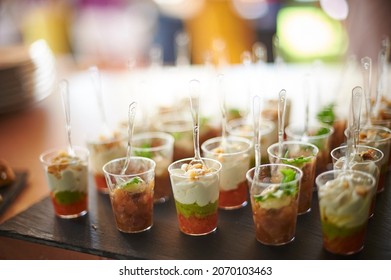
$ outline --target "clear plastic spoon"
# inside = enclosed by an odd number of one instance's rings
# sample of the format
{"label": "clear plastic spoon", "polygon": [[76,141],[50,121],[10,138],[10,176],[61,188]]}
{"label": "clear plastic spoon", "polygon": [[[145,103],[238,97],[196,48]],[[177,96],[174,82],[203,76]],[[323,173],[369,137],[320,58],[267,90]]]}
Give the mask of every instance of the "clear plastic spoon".
{"label": "clear plastic spoon", "polygon": [[224,75],[220,74],[218,77],[219,98],[220,108],[222,119],[222,128],[221,143],[221,147],[224,151],[228,148],[227,141],[228,136],[227,127],[227,117],[226,98],[226,94],[224,86]]}
{"label": "clear plastic spoon", "polygon": [[371,103],[371,92],[372,72],[372,60],[371,58],[366,56],[361,59],[362,70],[363,76],[363,93],[365,98],[366,114],[366,119],[367,117],[366,123],[367,125],[371,125],[371,119],[372,111],[371,113],[372,108]]}
{"label": "clear plastic spoon", "polygon": [[127,152],[126,159],[123,167],[121,171],[121,174],[124,175],[126,171],[127,170],[131,159],[132,149],[132,142],[134,126],[134,121],[136,113],[137,104],[136,102],[132,102],[129,106],[128,115],[128,135]]}
{"label": "clear plastic spoon", "polygon": [[68,81],[64,79],[64,80],[60,81],[59,86],[62,98],[63,106],[64,111],[66,120],[67,143],[68,154],[72,157],[74,157],[75,153],[72,145],[71,136],[71,128],[70,107],[69,85]]}
{"label": "clear plastic spoon", "polygon": [[252,184],[257,185],[259,180],[259,176],[261,161],[261,147],[260,140],[261,142],[260,127],[260,97],[257,95],[253,97],[253,119],[254,141],[255,163],[255,167],[253,180]]}
{"label": "clear plastic spoon", "polygon": [[110,135],[110,130],[107,124],[107,120],[104,108],[103,101],[103,96],[101,82],[101,78],[99,70],[96,66],[89,67],[89,71],[94,88],[97,102],[102,124],[102,133],[105,135]]}
{"label": "clear plastic spoon", "polygon": [[192,80],[191,80],[189,84],[190,88],[190,99],[191,113],[193,121],[193,137],[194,153],[194,157],[191,161],[188,166],[189,167],[193,166],[197,164],[201,164],[202,166],[206,166],[202,159],[201,158],[200,152],[199,137],[199,110],[200,88],[200,83],[198,80],[194,79]]}
{"label": "clear plastic spoon", "polygon": [[303,134],[301,139],[303,142],[307,142],[308,140],[309,119],[309,109],[310,97],[311,91],[310,74],[306,74],[304,77],[303,83],[303,87],[305,106],[305,110],[304,129]]}
{"label": "clear plastic spoon", "polygon": [[285,117],[286,111],[286,91],[287,90],[283,89],[279,92],[278,112],[278,144],[279,142],[278,149],[278,154],[279,158],[282,158],[282,144],[284,136]]}
{"label": "clear plastic spoon", "polygon": [[349,124],[349,137],[347,141],[347,146],[345,154],[345,162],[343,168],[344,170],[349,169],[351,160],[352,160],[357,152],[357,145],[359,140],[360,126],[361,105],[362,103],[362,88],[358,86],[352,89],[351,109],[352,121],[350,126]]}

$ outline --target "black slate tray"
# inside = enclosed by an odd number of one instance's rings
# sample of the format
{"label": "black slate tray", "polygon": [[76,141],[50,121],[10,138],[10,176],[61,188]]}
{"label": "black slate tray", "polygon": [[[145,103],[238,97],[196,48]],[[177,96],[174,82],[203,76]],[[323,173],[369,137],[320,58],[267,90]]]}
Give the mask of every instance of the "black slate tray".
{"label": "black slate tray", "polygon": [[0,188],[0,193],[2,197],[2,202],[0,202],[0,216],[4,213],[7,208],[13,201],[19,193],[23,190],[26,185],[27,176],[27,172],[16,171],[15,173],[16,179],[13,184]]}
{"label": "black slate tray", "polygon": [[126,234],[119,232],[116,228],[108,195],[98,194],[90,178],[89,212],[86,216],[71,220],[65,220],[55,217],[50,199],[46,198],[22,213],[0,225],[0,235],[41,244],[62,248],[114,259],[222,259],[264,259],[281,260],[290,259],[305,260],[328,259],[391,259],[391,244],[389,240],[391,231],[391,194],[389,177],[385,191],[377,196],[376,208],[374,217],[370,219],[365,247],[360,253],[346,257],[333,255],[323,250],[316,192],[314,194],[312,212],[298,217],[296,237],[292,243],[280,247],[265,246],[256,241],[255,237],[250,205],[238,210],[219,212],[219,221],[217,231],[206,236],[196,237],[188,236],[181,233],[178,227],[173,199],[164,204],[155,205],[154,212],[154,225],[149,231],[135,234]]}

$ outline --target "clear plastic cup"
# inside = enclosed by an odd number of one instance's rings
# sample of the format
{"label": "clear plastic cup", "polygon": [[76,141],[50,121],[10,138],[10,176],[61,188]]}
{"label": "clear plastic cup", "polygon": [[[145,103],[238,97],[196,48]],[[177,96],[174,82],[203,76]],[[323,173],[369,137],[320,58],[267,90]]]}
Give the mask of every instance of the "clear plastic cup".
{"label": "clear plastic cup", "polygon": [[154,201],[156,203],[161,203],[167,201],[172,195],[170,180],[168,170],[168,166],[172,163],[173,159],[174,137],[168,133],[160,132],[146,132],[144,133],[139,133],[134,135],[132,141],[132,155],[137,156],[146,157],[152,159],[156,163],[155,174]]}
{"label": "clear plastic cup", "polygon": [[304,173],[301,182],[301,186],[299,192],[299,198],[298,215],[311,211],[312,200],[315,183],[315,176],[317,156],[319,150],[315,145],[308,143],[296,141],[285,141],[281,143],[281,152],[279,143],[275,143],[268,148],[269,159],[271,163],[282,163],[292,165],[298,168]]}
{"label": "clear plastic cup", "polygon": [[44,169],[47,181],[50,191],[50,195],[56,216],[67,219],[76,218],[88,213],[88,159],[89,153],[87,149],[82,147],[74,147],[75,156],[70,156],[66,148],[49,150],[40,155],[40,161]]}
{"label": "clear plastic cup", "polygon": [[193,170],[185,171],[192,158],[187,158],[172,163],[168,169],[170,176],[176,208],[179,229],[184,233],[188,235],[205,235],[217,230],[218,215],[219,185],[220,172],[222,167],[220,162],[212,159],[202,158],[206,165],[206,169],[196,168],[199,170]]}
{"label": "clear plastic cup", "polygon": [[124,157],[126,156],[126,137],[118,132],[108,135],[104,134],[90,135],[88,137],[87,143],[87,147],[90,153],[90,166],[94,179],[96,188],[99,192],[107,194],[109,192],[104,173],[102,167],[103,169],[104,164],[114,159]]}
{"label": "clear plastic cup", "polygon": [[371,174],[364,172],[353,170],[332,170],[320,174],[316,179],[316,184],[318,188],[318,194],[321,224],[323,239],[323,245],[324,249],[332,253],[342,255],[349,255],[361,251],[364,247],[365,238],[368,221],[368,214],[374,196],[376,192],[375,187],[376,180]]}
{"label": "clear plastic cup", "polygon": [[213,159],[218,161],[221,163],[222,167],[220,174],[220,183],[219,208],[224,209],[237,209],[247,205],[248,189],[246,179],[246,172],[248,171],[250,164],[250,153],[252,146],[252,142],[246,138],[230,136],[226,140],[225,147],[222,146],[222,138],[220,137],[212,138],[203,143],[201,147],[204,157]]}
{"label": "clear plastic cup", "polygon": [[252,207],[253,219],[255,227],[256,239],[261,243],[267,245],[283,245],[292,242],[295,238],[298,209],[298,201],[300,185],[303,173],[299,168],[290,165],[282,164],[267,164],[259,166],[259,172],[258,183],[253,182],[255,168],[250,169],[246,175],[247,180],[250,191],[250,198]]}
{"label": "clear plastic cup", "polygon": [[131,157],[128,167],[123,175],[121,171],[125,164],[126,158],[115,159],[105,164],[103,168],[107,181],[112,208],[117,228],[119,231],[127,233],[136,233],[148,230],[153,226],[153,206],[154,178],[155,162],[149,158],[141,157]]}

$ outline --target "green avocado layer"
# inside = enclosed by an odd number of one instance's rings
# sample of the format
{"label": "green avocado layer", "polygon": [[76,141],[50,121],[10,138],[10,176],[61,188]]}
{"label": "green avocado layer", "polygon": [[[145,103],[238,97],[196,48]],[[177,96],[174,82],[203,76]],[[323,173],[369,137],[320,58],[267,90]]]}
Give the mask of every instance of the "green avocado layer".
{"label": "green avocado layer", "polygon": [[60,192],[56,192],[54,196],[55,199],[58,204],[66,204],[64,205],[72,204],[79,201],[84,198],[85,194],[85,193],[77,191],[62,191]]}
{"label": "green avocado layer", "polygon": [[352,235],[362,230],[365,225],[362,225],[351,228],[341,227],[335,225],[325,221],[322,221],[322,232],[326,235],[328,239],[334,239],[340,237],[347,237]]}
{"label": "green avocado layer", "polygon": [[204,206],[200,206],[196,203],[190,204],[183,204],[177,201],[175,201],[177,211],[187,218],[191,216],[202,217],[204,217],[215,213],[218,207],[218,203],[217,199],[214,203],[210,203]]}

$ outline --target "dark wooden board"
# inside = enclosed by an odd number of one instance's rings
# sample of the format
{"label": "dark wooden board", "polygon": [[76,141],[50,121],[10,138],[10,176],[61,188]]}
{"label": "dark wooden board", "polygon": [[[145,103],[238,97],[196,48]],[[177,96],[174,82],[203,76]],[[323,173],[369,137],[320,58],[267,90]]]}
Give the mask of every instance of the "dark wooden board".
{"label": "dark wooden board", "polygon": [[6,209],[13,201],[16,197],[23,189],[26,186],[27,172],[23,171],[17,171],[15,172],[16,180],[11,184],[0,188],[0,195],[2,196],[2,200],[0,203],[0,216],[4,213]]}
{"label": "dark wooden board", "polygon": [[277,247],[265,246],[256,241],[255,237],[250,205],[238,210],[226,211],[220,210],[219,215],[219,222],[217,231],[206,236],[196,237],[188,236],[181,233],[178,228],[176,217],[175,207],[172,200],[164,204],[155,205],[154,212],[154,225],[149,231],[135,234],[126,234],[119,232],[116,228],[108,196],[96,192],[91,179],[89,202],[89,213],[81,218],[70,220],[65,220],[55,217],[50,199],[46,198],[22,213],[0,225],[0,235],[22,240],[96,255],[108,258],[119,259],[270,259],[274,260],[285,259],[307,260],[326,259],[391,259],[391,193],[390,178],[388,178],[386,190],[377,196],[376,210],[374,217],[370,219],[366,242],[364,250],[357,254],[345,257],[333,255],[323,250],[316,192],[314,192],[313,207],[311,212],[298,217],[296,237],[292,243]]}

